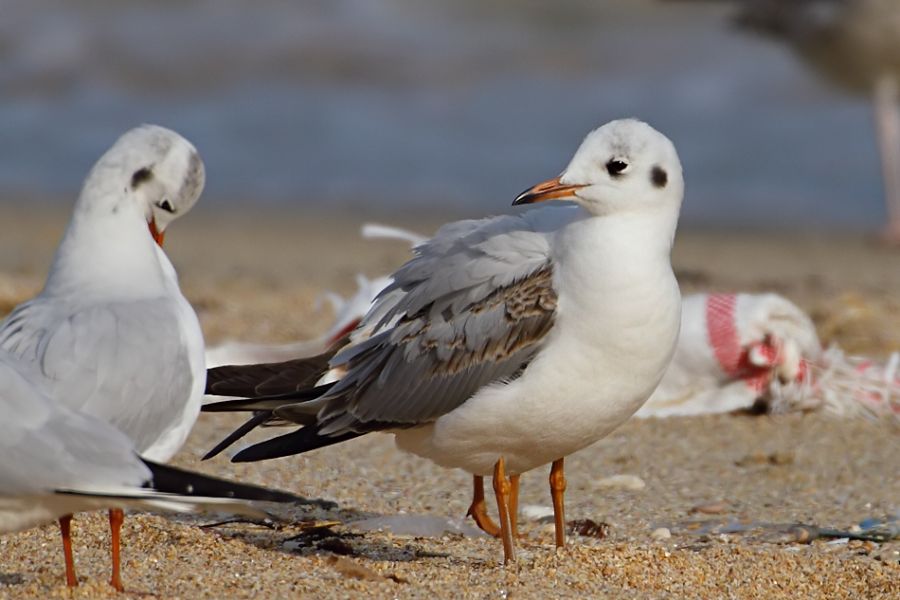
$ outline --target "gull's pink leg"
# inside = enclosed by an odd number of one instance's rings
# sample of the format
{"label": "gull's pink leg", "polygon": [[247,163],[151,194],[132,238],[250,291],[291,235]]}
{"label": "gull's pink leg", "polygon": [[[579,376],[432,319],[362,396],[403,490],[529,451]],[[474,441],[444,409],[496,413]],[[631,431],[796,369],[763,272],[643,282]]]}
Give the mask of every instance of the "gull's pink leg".
{"label": "gull's pink leg", "polygon": [[891,75],[884,75],[876,83],[874,93],[875,122],[881,160],[888,222],[883,234],[885,241],[893,245],[900,245],[900,114],[898,114],[898,100],[900,100],[900,93],[896,79]]}

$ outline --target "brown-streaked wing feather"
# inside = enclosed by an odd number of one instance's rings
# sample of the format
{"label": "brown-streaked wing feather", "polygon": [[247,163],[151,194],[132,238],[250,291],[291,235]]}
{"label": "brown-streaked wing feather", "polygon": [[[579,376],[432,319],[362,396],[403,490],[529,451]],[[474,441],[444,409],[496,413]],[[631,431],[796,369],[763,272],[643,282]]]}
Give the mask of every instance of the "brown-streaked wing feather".
{"label": "brown-streaked wing feather", "polygon": [[[466,306],[456,314],[449,307],[435,316],[429,305],[413,315],[401,318],[392,328],[361,343],[334,358],[333,366],[344,366],[348,372],[321,400],[328,403],[319,415],[322,434],[339,435],[347,432],[407,426],[430,422],[459,406],[484,385],[513,378],[537,351],[553,324],[558,297],[552,285],[552,267],[548,264]],[[289,406],[277,408],[274,415],[290,420],[308,419],[308,406]]]}

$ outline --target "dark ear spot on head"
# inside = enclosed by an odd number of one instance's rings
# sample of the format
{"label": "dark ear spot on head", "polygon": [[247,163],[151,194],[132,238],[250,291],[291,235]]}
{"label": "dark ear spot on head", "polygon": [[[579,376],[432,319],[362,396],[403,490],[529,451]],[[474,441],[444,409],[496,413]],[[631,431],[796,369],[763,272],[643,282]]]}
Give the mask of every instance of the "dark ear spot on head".
{"label": "dark ear spot on head", "polygon": [[144,182],[147,181],[153,177],[152,169],[145,167],[134,172],[131,178],[131,188],[135,189]]}
{"label": "dark ear spot on head", "polygon": [[658,166],[654,166],[651,171],[651,180],[654,186],[658,188],[663,188],[667,185],[668,177],[666,171],[662,168]]}

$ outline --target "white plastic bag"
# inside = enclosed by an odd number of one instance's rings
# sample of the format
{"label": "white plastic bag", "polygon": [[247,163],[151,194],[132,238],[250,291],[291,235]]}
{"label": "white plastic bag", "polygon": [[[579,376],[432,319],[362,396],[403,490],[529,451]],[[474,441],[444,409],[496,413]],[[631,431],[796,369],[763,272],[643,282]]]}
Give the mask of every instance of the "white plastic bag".
{"label": "white plastic bag", "polygon": [[817,361],[821,352],[814,325],[808,316],[793,303],[775,294],[698,294],[685,297],[683,301],[681,333],[672,362],[660,385],[648,401],[636,415],[641,417],[720,413],[751,407],[760,400],[767,400],[773,382],[798,385],[808,374],[808,363]]}
{"label": "white plastic bag", "polygon": [[775,294],[698,294],[684,298],[681,333],[673,360],[658,389],[637,413],[638,417],[708,414],[754,408],[776,413],[797,411],[822,410],[841,416],[900,417],[900,354],[894,353],[885,364],[860,357],[848,357],[836,346],[822,351],[811,319],[793,303]]}

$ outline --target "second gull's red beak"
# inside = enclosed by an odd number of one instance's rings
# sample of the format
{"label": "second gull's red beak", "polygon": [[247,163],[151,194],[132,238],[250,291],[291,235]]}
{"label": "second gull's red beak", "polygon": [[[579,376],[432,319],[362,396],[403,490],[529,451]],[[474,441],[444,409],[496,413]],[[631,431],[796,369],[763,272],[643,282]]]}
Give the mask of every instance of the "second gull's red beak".
{"label": "second gull's red beak", "polygon": [[161,247],[163,246],[165,233],[160,231],[159,231],[156,224],[155,218],[152,217],[148,223],[148,227],[151,234],[155,242]]}

